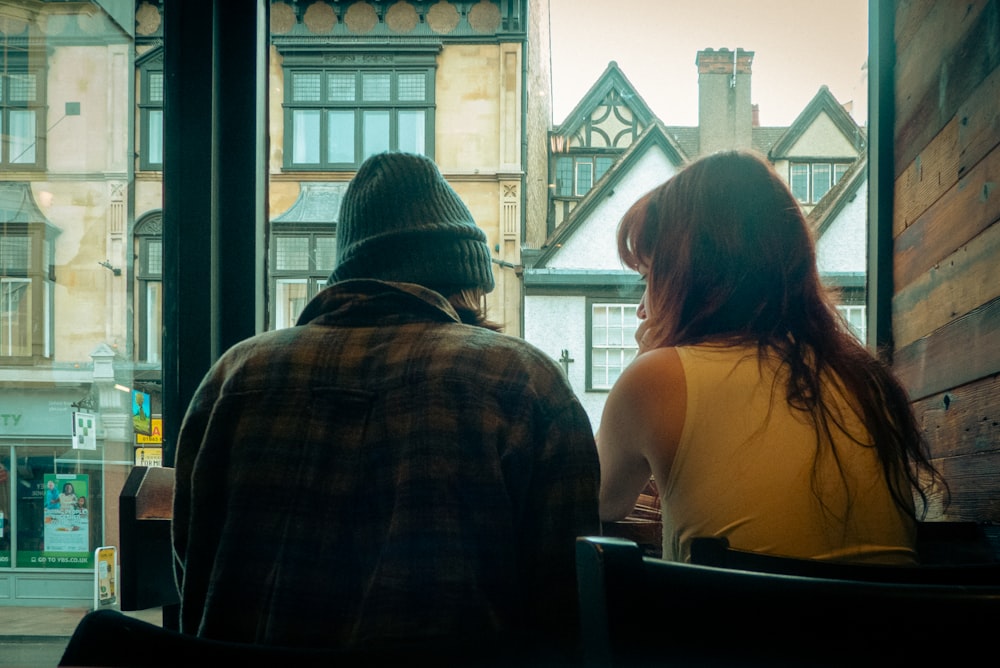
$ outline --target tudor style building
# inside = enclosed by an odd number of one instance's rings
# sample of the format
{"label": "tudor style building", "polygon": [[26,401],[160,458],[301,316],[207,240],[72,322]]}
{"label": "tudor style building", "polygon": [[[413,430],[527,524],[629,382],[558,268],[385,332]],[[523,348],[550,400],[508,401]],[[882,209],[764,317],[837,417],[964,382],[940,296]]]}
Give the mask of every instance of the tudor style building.
{"label": "tudor style building", "polygon": [[617,255],[615,233],[619,219],[639,197],[674,174],[691,159],[718,150],[746,147],[767,156],[790,186],[817,235],[819,271],[827,284],[841,289],[841,311],[861,339],[865,337],[866,189],[865,133],[824,85],[788,127],[760,127],[750,93],[753,51],[707,50],[698,52],[696,62],[699,79],[699,126],[666,126],[653,113],[614,61],[550,136],[550,203],[544,231],[540,224],[529,230],[524,259],[524,337],[561,362],[596,429],[608,390],[635,354],[636,307],[643,288],[636,273],[622,267]]}

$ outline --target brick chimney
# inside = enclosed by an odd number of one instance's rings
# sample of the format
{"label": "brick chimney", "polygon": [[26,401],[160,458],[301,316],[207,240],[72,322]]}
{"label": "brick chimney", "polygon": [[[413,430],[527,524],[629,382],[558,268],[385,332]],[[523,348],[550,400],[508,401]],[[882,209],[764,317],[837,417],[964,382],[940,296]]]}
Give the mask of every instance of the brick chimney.
{"label": "brick chimney", "polygon": [[751,104],[751,68],[754,52],[741,49],[730,51],[727,47],[718,50],[708,49],[697,52],[696,60],[699,76],[699,154],[704,155],[720,150],[751,147],[751,129],[754,121]]}
{"label": "brick chimney", "polygon": [[759,104],[752,104],[752,122],[751,124],[752,128],[760,127],[759,108]]}

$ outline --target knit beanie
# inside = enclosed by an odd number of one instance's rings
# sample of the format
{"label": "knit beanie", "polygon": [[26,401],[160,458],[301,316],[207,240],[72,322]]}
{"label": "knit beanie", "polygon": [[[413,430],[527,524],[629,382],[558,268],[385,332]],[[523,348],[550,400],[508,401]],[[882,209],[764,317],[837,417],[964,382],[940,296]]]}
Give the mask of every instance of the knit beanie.
{"label": "knit beanie", "polygon": [[442,176],[433,161],[421,155],[398,152],[384,152],[369,157],[361,166],[346,190],[342,201],[338,225],[336,266],[329,279],[328,284],[351,278],[368,278],[415,283],[440,291],[476,287],[488,293],[495,287],[486,235],[476,225],[468,208]]}

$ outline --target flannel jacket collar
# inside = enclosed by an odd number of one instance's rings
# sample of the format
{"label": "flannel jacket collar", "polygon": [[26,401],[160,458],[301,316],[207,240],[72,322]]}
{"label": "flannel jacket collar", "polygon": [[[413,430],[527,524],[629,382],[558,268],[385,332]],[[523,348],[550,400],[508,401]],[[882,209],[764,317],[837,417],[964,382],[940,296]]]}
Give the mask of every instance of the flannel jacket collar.
{"label": "flannel jacket collar", "polygon": [[316,324],[320,325],[363,326],[377,322],[381,324],[400,324],[419,321],[433,321],[462,323],[459,316],[448,300],[438,292],[416,284],[400,282],[391,282],[372,279],[350,279],[332,284],[320,292],[308,303],[297,320],[296,325]]}

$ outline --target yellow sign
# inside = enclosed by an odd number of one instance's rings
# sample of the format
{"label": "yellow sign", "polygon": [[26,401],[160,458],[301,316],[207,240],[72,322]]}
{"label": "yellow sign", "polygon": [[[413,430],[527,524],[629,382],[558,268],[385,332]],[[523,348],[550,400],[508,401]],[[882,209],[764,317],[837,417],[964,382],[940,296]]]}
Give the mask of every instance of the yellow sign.
{"label": "yellow sign", "polygon": [[151,434],[147,435],[136,433],[136,443],[141,444],[162,444],[162,418],[153,418],[151,421],[152,425],[151,430]]}
{"label": "yellow sign", "polygon": [[106,606],[115,604],[117,600],[116,587],[117,555],[117,549],[113,546],[105,546],[95,549],[95,609]]}
{"label": "yellow sign", "polygon": [[163,463],[162,448],[158,447],[144,447],[135,449],[135,465],[147,467],[162,467]]}

